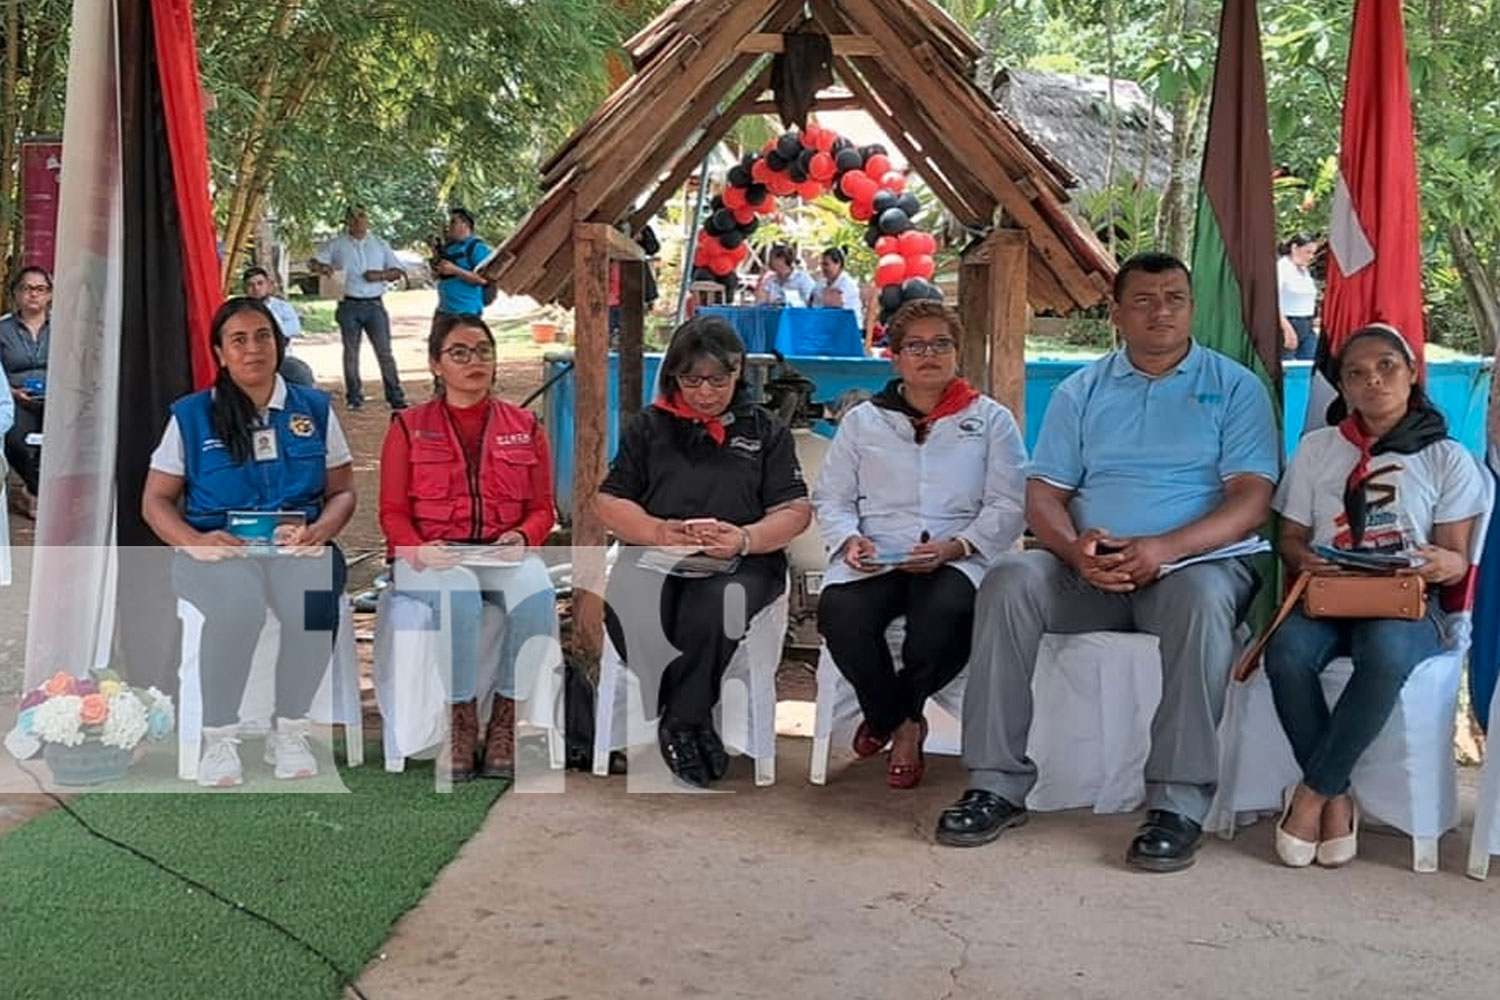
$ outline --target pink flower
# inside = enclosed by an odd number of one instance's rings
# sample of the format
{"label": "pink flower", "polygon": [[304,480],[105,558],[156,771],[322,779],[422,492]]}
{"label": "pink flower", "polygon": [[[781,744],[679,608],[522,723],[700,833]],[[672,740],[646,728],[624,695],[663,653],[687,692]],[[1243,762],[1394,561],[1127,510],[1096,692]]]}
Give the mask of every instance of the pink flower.
{"label": "pink flower", "polygon": [[80,722],[85,725],[97,725],[103,723],[108,716],[109,712],[108,702],[101,695],[94,693],[83,697],[80,709]]}
{"label": "pink flower", "polygon": [[39,688],[27,692],[20,703],[18,711],[23,711],[36,706],[47,700],[48,694],[43,690]]}
{"label": "pink flower", "polygon": [[58,696],[72,693],[75,679],[64,671],[58,671],[44,684],[43,689],[48,696]]}

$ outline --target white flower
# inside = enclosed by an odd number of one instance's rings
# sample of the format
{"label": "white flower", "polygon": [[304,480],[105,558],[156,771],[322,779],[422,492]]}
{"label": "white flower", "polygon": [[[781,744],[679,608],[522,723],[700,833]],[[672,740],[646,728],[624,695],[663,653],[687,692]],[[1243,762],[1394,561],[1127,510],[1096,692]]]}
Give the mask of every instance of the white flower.
{"label": "white flower", "polygon": [[105,745],[128,750],[134,748],[146,734],[148,727],[147,710],[133,693],[122,691],[109,698],[109,714],[103,725],[100,740]]}
{"label": "white flower", "polygon": [[33,721],[33,734],[43,741],[69,746],[77,746],[84,742],[85,736],[81,727],[80,717],[82,698],[75,695],[53,696],[36,707],[36,714]]}

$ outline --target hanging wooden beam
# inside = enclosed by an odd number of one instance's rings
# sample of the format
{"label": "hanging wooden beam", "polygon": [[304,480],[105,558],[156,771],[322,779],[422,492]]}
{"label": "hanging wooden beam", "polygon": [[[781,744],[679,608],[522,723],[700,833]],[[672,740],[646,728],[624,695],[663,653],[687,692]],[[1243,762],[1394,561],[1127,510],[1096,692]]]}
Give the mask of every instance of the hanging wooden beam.
{"label": "hanging wooden beam", "polygon": [[617,398],[618,426],[623,431],[630,421],[640,410],[644,394],[644,367],[643,363],[646,269],[649,265],[643,260],[619,262],[620,275],[618,365],[619,377]]}
{"label": "hanging wooden beam", "polygon": [[[828,97],[816,99],[810,108],[811,112],[835,112],[864,110],[864,105],[855,96],[846,97]],[[774,100],[763,100],[755,102],[749,109],[747,113],[779,116],[780,111]]]}
{"label": "hanging wooden beam", "polygon": [[[877,40],[868,35],[852,34],[829,34],[833,55],[879,55],[883,51]],[[764,33],[748,34],[738,45],[735,50],[742,53],[782,53],[785,47],[783,34]]]}

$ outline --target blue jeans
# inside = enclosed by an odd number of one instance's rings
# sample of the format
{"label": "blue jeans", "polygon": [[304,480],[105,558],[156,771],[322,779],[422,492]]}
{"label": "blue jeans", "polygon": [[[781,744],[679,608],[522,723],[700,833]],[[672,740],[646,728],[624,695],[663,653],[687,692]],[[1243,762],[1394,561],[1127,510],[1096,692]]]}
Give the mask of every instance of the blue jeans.
{"label": "blue jeans", "polygon": [[363,403],[363,388],[359,370],[359,357],[362,333],[368,335],[377,357],[386,400],[392,407],[405,406],[405,398],[392,352],[390,318],[380,299],[342,299],[336,308],[335,317],[340,330],[343,347],[343,368],[346,390],[346,400],[351,406]]}
{"label": "blue jeans", "polygon": [[[460,566],[445,570],[412,571],[404,561],[396,564],[396,597],[418,600],[432,610],[429,628],[441,629],[441,600],[446,593],[450,610],[451,675],[450,700],[455,703],[486,698],[493,691],[507,698],[526,700],[539,670],[560,656],[559,629],[555,595],[545,565],[533,555],[514,568],[474,568]],[[484,603],[499,607],[506,616],[500,654],[493,682],[479,691],[479,634]]]}
{"label": "blue jeans", "polygon": [[1295,349],[1289,350],[1283,347],[1282,354],[1283,360],[1315,360],[1318,336],[1313,327],[1311,316],[1295,316],[1286,318],[1297,334],[1297,345]]}
{"label": "blue jeans", "polygon": [[[1265,651],[1264,664],[1278,714],[1309,788],[1327,797],[1347,792],[1352,769],[1391,715],[1405,681],[1416,666],[1444,649],[1435,600],[1426,618],[1418,621],[1375,619],[1310,619],[1296,608],[1269,641]],[[1319,675],[1333,659],[1343,655],[1352,657],[1353,673],[1332,711],[1328,710]]]}

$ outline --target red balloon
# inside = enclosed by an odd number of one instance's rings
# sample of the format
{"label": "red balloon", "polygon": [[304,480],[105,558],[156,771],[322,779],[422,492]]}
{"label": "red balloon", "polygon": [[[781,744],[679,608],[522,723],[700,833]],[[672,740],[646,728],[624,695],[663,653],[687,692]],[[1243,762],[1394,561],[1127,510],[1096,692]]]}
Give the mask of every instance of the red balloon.
{"label": "red balloon", "polygon": [[899,171],[891,170],[882,175],[880,183],[882,188],[897,194],[904,193],[906,185],[906,176]]}
{"label": "red balloon", "polygon": [[819,152],[814,154],[808,165],[808,173],[811,178],[825,184],[832,179],[836,172],[836,165],[834,159],[826,152]]}
{"label": "red balloon", "polygon": [[839,138],[837,134],[833,130],[820,128],[817,135],[817,140],[814,144],[815,148],[823,152],[830,152],[833,145]]}
{"label": "red balloon", "polygon": [[900,284],[907,276],[907,263],[906,259],[897,254],[890,254],[881,257],[878,262],[875,278],[875,282],[878,287],[883,287]]}
{"label": "red balloon", "polygon": [[745,260],[749,253],[750,249],[749,244],[742,242],[732,250],[728,251],[729,257],[736,265]]}
{"label": "red balloon", "polygon": [[936,252],[937,248],[937,242],[935,237],[929,233],[922,233],[923,240],[922,241],[921,252],[928,254],[932,254]]}
{"label": "red balloon", "polygon": [[803,201],[812,201],[821,196],[825,190],[824,184],[816,180],[810,180],[798,185],[797,191]]}
{"label": "red balloon", "polygon": [[730,185],[725,187],[722,196],[724,206],[732,211],[745,207],[747,203],[745,189]]}
{"label": "red balloon", "polygon": [[823,130],[819,126],[811,122],[800,132],[800,139],[801,143],[804,148],[817,148],[819,139]]}
{"label": "red balloon", "polygon": [[872,155],[865,160],[863,169],[866,174],[873,178],[883,178],[885,174],[891,171],[892,167],[890,160],[886,155],[877,153]]}
{"label": "red balloon", "polygon": [[879,258],[891,254],[900,253],[905,254],[904,250],[899,244],[897,236],[883,235],[878,238],[875,244],[874,251]]}
{"label": "red balloon", "polygon": [[863,222],[867,221],[873,216],[873,207],[869,201],[853,201],[850,206],[850,214],[853,219]]}
{"label": "red balloon", "polygon": [[772,173],[769,166],[763,158],[757,157],[753,162],[751,168],[751,179],[757,183],[764,184],[768,183]]}
{"label": "red balloon", "polygon": [[903,256],[910,257],[931,252],[924,248],[924,238],[928,235],[916,229],[908,229],[896,238],[899,244],[899,251]]}
{"label": "red balloon", "polygon": [[917,277],[925,279],[931,279],[935,271],[935,262],[933,256],[926,254],[920,254],[915,256],[904,258],[906,266],[906,277]]}
{"label": "red balloon", "polygon": [[757,214],[768,215],[775,211],[776,204],[775,199],[768,190],[759,203],[755,203],[751,206]]}
{"label": "red balloon", "polygon": [[771,193],[780,196],[789,196],[796,193],[797,186],[785,172],[773,172],[766,184]]}
{"label": "red balloon", "polygon": [[703,264],[714,274],[721,277],[726,276],[732,272],[735,268],[734,261],[726,255],[722,256],[715,256]]}
{"label": "red balloon", "polygon": [[844,194],[853,200],[866,202],[870,201],[878,190],[878,186],[875,181],[862,171],[852,170],[844,174],[841,183],[841,188]]}
{"label": "red balloon", "polygon": [[748,225],[755,218],[757,210],[751,206],[747,205],[733,211],[733,216],[736,222],[742,226]]}

